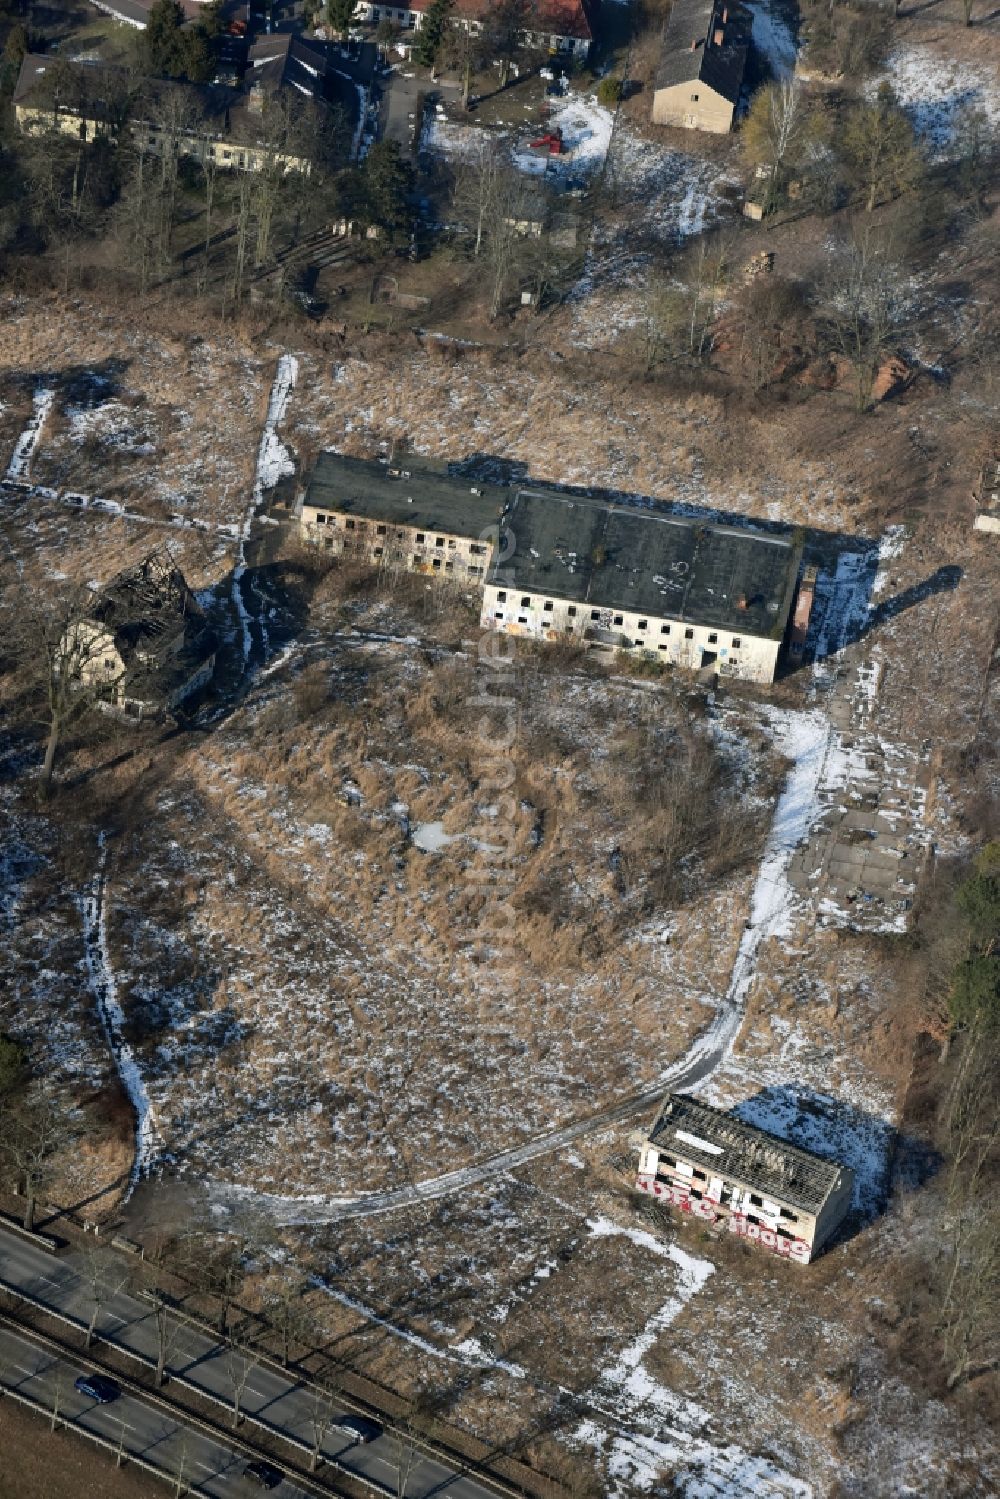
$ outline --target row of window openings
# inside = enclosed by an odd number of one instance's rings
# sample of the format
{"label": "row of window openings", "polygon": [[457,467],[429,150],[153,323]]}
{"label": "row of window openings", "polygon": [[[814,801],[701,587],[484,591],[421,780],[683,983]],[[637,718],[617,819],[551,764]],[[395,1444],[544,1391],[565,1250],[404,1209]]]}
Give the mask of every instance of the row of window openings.
{"label": "row of window openings", "polygon": [[[531,596],[521,597],[520,608],[527,608],[531,607]],[[591,610],[591,621],[599,621],[602,616],[602,610]],[[621,627],[624,623],[623,615],[618,614],[613,617],[613,624]],[[498,590],[497,601],[504,604],[507,600],[507,592]],[[568,617],[574,618],[578,615],[577,607],[570,605],[567,610]],[[554,607],[553,601],[546,601],[543,606],[543,612],[553,612]],[[718,644],[718,634],[714,632],[708,635],[708,644]],[[731,644],[732,649],[739,649],[741,645],[741,637],[733,637]],[[637,630],[644,631],[648,628],[648,620],[639,620],[637,626]],[[668,623],[660,626],[660,634],[670,635],[671,627]],[[694,629],[689,627],[685,629],[685,639],[694,639]],[[502,611],[497,611],[496,617],[501,620],[504,616]],[[526,619],[519,618],[519,622],[526,623]]]}
{"label": "row of window openings", "polygon": [[[660,1175],[660,1168],[666,1167],[669,1171],[676,1171],[677,1163],[665,1157],[660,1157],[657,1174]],[[784,1207],[779,1207],[779,1215],[783,1218],[792,1222],[798,1222],[798,1216],[790,1210]],[[705,1172],[695,1168],[692,1172],[692,1179],[707,1183],[709,1177]],[[762,1197],[751,1192],[749,1199],[752,1206],[763,1207],[763,1201]],[[695,1189],[691,1189],[691,1196],[701,1197],[702,1193]]]}
{"label": "row of window openings", "polygon": [[[378,23],[383,17],[388,20],[398,19],[398,24],[412,30],[416,24],[416,15],[413,11],[390,7],[383,7],[372,6],[370,10],[370,19],[372,24]],[[524,35],[529,44],[560,46],[570,40],[559,34],[532,33],[525,30]],[[474,21],[466,21],[466,29],[475,36],[482,32],[482,24]]]}
{"label": "row of window openings", "polygon": [[[466,571],[470,577],[481,578],[485,569],[480,565],[469,563],[466,567]],[[375,560],[384,555],[384,548],[380,546],[372,547],[372,555]],[[455,565],[453,560],[445,560],[443,564],[443,570],[447,573],[453,572]],[[422,563],[424,559],[417,555],[411,557],[411,565],[415,567]],[[442,559],[434,558],[432,563],[433,569],[442,570]],[[328,538],[325,544],[327,548],[332,548],[334,544],[333,538]]]}
{"label": "row of window openings", "polygon": [[[344,524],[347,530],[366,531],[368,522],[346,518]],[[469,552],[474,555],[484,555],[487,547],[483,544],[469,543]],[[336,517],[317,514],[316,518],[317,524],[323,525],[327,524],[336,525]],[[387,526],[379,523],[375,528],[376,534],[382,536],[387,535]],[[437,548],[445,549],[446,538],[436,536],[434,543]],[[416,533],[416,544],[423,544],[427,541],[426,533]],[[397,539],[405,539],[407,532],[403,529],[397,529],[395,535]],[[456,549],[457,543],[454,539],[447,539],[448,550]]]}

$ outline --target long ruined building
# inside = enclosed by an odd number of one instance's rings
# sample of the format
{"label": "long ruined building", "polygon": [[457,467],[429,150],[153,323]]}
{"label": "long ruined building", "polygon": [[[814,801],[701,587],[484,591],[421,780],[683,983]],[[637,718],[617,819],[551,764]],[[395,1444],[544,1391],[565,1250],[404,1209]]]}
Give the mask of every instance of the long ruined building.
{"label": "long ruined building", "polygon": [[850,1208],[854,1174],[849,1168],[813,1154],[688,1095],[668,1093],[641,1148],[636,1188],[672,1207],[760,1245],[775,1254],[807,1265],[831,1238]]}
{"label": "long ruined building", "polygon": [[773,682],[782,650],[794,646],[801,655],[813,598],[815,570],[798,593],[803,541],[782,529],[711,523],[651,503],[629,504],[547,486],[478,482],[411,455],[384,464],[323,452],[295,507],[302,539],[340,556],[351,556],[381,570],[418,572],[479,591],[482,628],[546,642],[565,641],[665,665],[761,683]]}

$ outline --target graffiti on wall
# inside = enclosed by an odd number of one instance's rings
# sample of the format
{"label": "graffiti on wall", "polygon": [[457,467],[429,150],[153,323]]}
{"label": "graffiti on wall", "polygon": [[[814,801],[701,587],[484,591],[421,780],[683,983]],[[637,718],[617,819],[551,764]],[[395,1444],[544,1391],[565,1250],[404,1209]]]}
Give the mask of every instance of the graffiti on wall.
{"label": "graffiti on wall", "polygon": [[666,1203],[707,1222],[725,1221],[728,1231],[759,1244],[773,1253],[800,1263],[808,1263],[810,1259],[810,1246],[803,1240],[786,1237],[740,1214],[720,1210],[718,1204],[705,1199],[694,1198],[682,1187],[672,1187],[640,1172],[636,1180],[637,1188],[654,1196]]}

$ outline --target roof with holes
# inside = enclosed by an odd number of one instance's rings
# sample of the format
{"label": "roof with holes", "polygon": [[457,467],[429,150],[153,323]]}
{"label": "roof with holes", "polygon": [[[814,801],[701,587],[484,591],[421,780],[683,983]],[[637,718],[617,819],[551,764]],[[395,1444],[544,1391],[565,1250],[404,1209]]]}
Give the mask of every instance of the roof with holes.
{"label": "roof with holes", "polygon": [[852,1177],[850,1170],[837,1162],[829,1161],[688,1095],[668,1093],[647,1138],[661,1153],[673,1156],[706,1172],[816,1216],[832,1193]]}

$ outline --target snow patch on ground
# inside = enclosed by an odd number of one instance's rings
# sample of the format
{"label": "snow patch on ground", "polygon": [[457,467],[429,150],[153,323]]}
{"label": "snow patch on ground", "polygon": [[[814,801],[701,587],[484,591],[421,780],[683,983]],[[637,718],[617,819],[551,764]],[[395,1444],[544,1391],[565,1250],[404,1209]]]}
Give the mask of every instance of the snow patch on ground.
{"label": "snow patch on ground", "polygon": [[768,1459],[756,1457],[731,1444],[720,1445],[711,1439],[712,1413],[661,1385],[645,1368],[645,1358],[715,1271],[713,1263],[640,1231],[623,1230],[601,1218],[587,1222],[591,1231],[600,1234],[620,1232],[674,1264],[678,1272],[675,1288],[633,1339],[602,1372],[587,1402],[604,1415],[604,1420],[588,1418],[575,1429],[574,1440],[599,1452],[607,1465],[609,1495],[622,1496],[656,1490],[667,1474],[673,1482],[671,1492],[688,1496],[758,1495],[773,1499],[808,1499],[812,1489]]}
{"label": "snow patch on ground", "polygon": [[754,46],[765,58],[775,78],[780,80],[789,79],[793,76],[797,54],[797,45],[787,20],[782,16],[775,13],[769,0],[750,0],[746,7],[752,15],[752,38]]}
{"label": "snow patch on ground", "polygon": [[788,882],[787,871],[792,854],[806,838],[821,812],[818,789],[832,730],[822,712],[796,713],[766,706],[765,716],[775,734],[775,747],[792,761],[776,810],[752,896],[750,919],[737,955],[727,998],[742,1006],[752,980],[757,953],[764,938],[788,936],[800,905]]}
{"label": "snow patch on ground", "polygon": [[10,480],[22,480],[27,478],[32,460],[40,439],[41,433],[55,400],[55,390],[49,387],[43,387],[36,390],[33,397],[33,412],[28,424],[18,439],[6,472],[6,478]]}
{"label": "snow patch on ground", "polygon": [[151,456],[156,450],[155,443],[148,439],[147,435],[136,431],[129,407],[120,401],[110,400],[96,406],[69,408],[67,413],[70,441],[81,445],[87,438],[94,437],[115,450],[135,456]]}
{"label": "snow patch on ground", "polygon": [[458,835],[450,835],[445,832],[443,822],[438,821],[414,825],[411,830],[411,839],[414,845],[423,852],[432,853],[438,852],[455,841]]}
{"label": "snow patch on ground", "polygon": [[253,521],[263,502],[264,490],[275,486],[281,478],[294,472],[295,465],[287,449],[277,437],[277,427],[284,418],[290,396],[298,375],[298,361],[291,354],[281,354],[270,395],[267,413],[258,451],[253,495],[244,517],[238,540],[238,552],[232,578],[232,600],[241,625],[244,663],[249,660],[252,644],[249,615],[243,599],[242,584],[246,572],[245,547],[250,535]]}
{"label": "snow patch on ground", "polygon": [[[949,61],[915,43],[896,48],[887,60],[884,75],[891,85],[901,106],[909,117],[918,136],[927,143],[934,159],[946,159],[955,152],[964,121],[972,112],[982,112],[994,129],[1000,126],[1000,92],[994,70],[985,65],[977,66],[964,61]],[[874,93],[879,80],[875,80],[869,90]]]}
{"label": "snow patch on ground", "polygon": [[88,980],[118,1073],[136,1115],[136,1144],[129,1184],[123,1202],[127,1200],[138,1181],[148,1175],[157,1153],[157,1137],[152,1107],[134,1052],[124,1037],[125,1017],[118,995],[108,949],[106,910],[106,850],[102,836],[97,870],[89,890],[80,901],[83,929],[85,960]]}
{"label": "snow patch on ground", "polygon": [[613,114],[593,96],[574,95],[550,115],[547,130],[561,132],[565,152],[559,156],[537,155],[523,146],[514,151],[513,160],[518,169],[534,174],[570,172],[574,175],[580,174],[591,175],[602,167],[607,157],[612,138]]}

